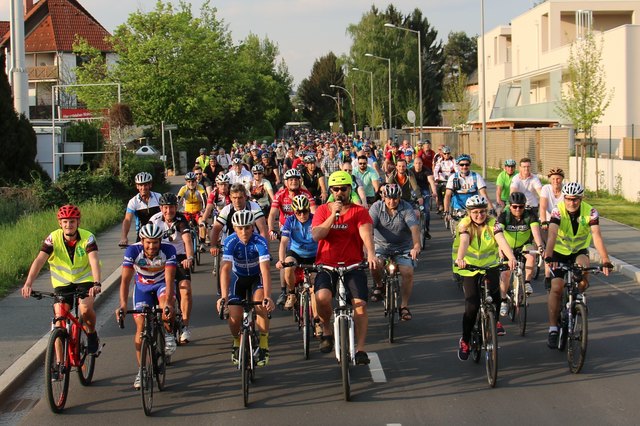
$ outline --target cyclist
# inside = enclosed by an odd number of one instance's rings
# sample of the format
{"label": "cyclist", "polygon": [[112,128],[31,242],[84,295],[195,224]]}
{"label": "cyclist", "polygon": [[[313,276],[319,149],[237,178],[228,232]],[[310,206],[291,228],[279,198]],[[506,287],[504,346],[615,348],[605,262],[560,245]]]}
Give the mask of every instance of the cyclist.
{"label": "cyclist", "polygon": [[542,185],[538,177],[531,173],[531,160],[525,157],[520,160],[519,173],[515,175],[512,179],[510,187],[510,193],[516,192],[521,192],[525,194],[527,201],[527,208],[533,210],[537,216],[538,214],[539,199]]}
{"label": "cyclist", "polygon": [[264,179],[264,168],[261,164],[257,164],[252,167],[253,180],[251,182],[250,195],[251,193],[251,199],[257,203],[261,208],[265,217],[268,215],[271,203],[274,197],[273,187],[268,179]]}
{"label": "cyclist", "polygon": [[[604,274],[608,275],[613,266],[610,261],[600,230],[598,211],[583,200],[584,192],[583,186],[576,182],[570,182],[563,185],[562,192],[564,199],[553,210],[549,221],[548,236],[545,254],[545,261],[550,264],[554,277],[551,281],[551,288],[548,298],[549,327],[548,344],[549,348],[557,348],[559,335],[557,319],[560,311],[561,298],[564,281],[561,270],[553,269],[557,262],[568,264],[577,264],[586,268],[590,265],[588,251],[592,240],[602,262]],[[584,292],[588,287],[588,274],[584,273],[579,284],[579,292]]]}
{"label": "cyclist", "polygon": [[226,171],[228,171],[231,165],[232,160],[230,155],[225,153],[225,149],[221,146],[218,151],[217,160],[218,164]]}
{"label": "cyclist", "polygon": [[[317,249],[318,243],[312,238],[311,227],[313,216],[310,212],[310,206],[309,199],[303,194],[293,197],[291,205],[295,215],[288,216],[281,230],[282,232],[279,248],[277,268],[282,270],[282,262],[295,262],[298,264],[311,264],[315,263]],[[295,268],[287,268],[284,273],[284,277],[288,295],[283,308],[289,310],[293,309],[296,302],[295,286],[296,282],[295,272]]]}
{"label": "cyclist", "polygon": [[206,170],[209,164],[209,157],[206,155],[207,151],[205,147],[199,149],[199,156],[196,158],[194,166],[200,166],[201,170]]}
{"label": "cyclist", "polygon": [[264,178],[271,183],[272,188],[276,188],[280,183],[280,173],[277,165],[274,160],[270,157],[268,153],[263,153],[261,156],[261,164],[264,169]]}
{"label": "cyclist", "polygon": [[192,306],[192,297],[190,267],[194,261],[194,255],[188,219],[178,211],[178,198],[175,194],[168,192],[162,195],[160,199],[161,212],[153,216],[150,221],[163,231],[163,242],[173,245],[176,251],[176,260],[177,266],[175,274],[175,278],[180,296],[180,309],[182,313],[183,322],[184,326],[179,335],[180,343],[188,343],[191,339],[191,333],[189,327],[190,317]]}
{"label": "cyclist", "polygon": [[[515,268],[516,261],[513,253],[503,234],[503,227],[495,218],[489,215],[487,210],[489,203],[483,195],[473,195],[467,199],[465,204],[468,214],[459,222],[453,244],[452,255],[454,260],[453,271],[462,277],[465,300],[465,310],[463,318],[462,336],[459,341],[458,357],[462,362],[468,359],[470,351],[469,341],[479,308],[480,301],[479,288],[476,282],[476,277],[480,272],[463,269],[468,265],[479,267],[491,267],[500,263],[500,251],[508,258],[510,270]],[[499,268],[490,268],[486,273],[489,283],[489,291],[497,312],[500,302],[499,293]]]}
{"label": "cyclist", "polygon": [[216,179],[216,187],[209,196],[207,200],[207,206],[200,218],[199,225],[201,226],[208,220],[209,216],[214,215],[211,217],[215,218],[223,208],[231,203],[231,200],[229,190],[230,188],[228,175],[220,173]]}
{"label": "cyclist", "polygon": [[230,184],[240,183],[244,185],[248,192],[250,191],[252,176],[252,174],[245,168],[241,158],[235,156],[232,160],[232,165],[231,170],[227,174]]}
{"label": "cyclist", "polygon": [[[137,310],[147,306],[155,306],[156,300],[163,312],[163,318],[165,322],[165,352],[169,357],[176,351],[176,343],[173,335],[168,332],[168,320],[173,316],[174,290],[174,282],[176,270],[176,250],[172,245],[161,242],[163,230],[151,222],[142,227],[139,233],[141,241],[133,245],[128,246],[124,256],[120,286],[120,305],[116,312],[117,318],[120,312],[126,313],[127,307],[130,281],[134,278],[133,306]],[[142,315],[135,314],[136,331],[134,339],[137,360],[140,361],[141,337],[144,324],[144,319]],[[139,390],[141,386],[141,380],[138,372],[134,382],[134,389]],[[164,314],[165,307],[169,308],[169,315]]]}
{"label": "cyclist", "polygon": [[434,157],[436,153],[433,151],[431,142],[428,138],[423,144],[421,150],[417,154],[417,158],[421,158],[423,162],[423,166],[427,169],[433,174],[433,165]]}
{"label": "cyclist", "polygon": [[433,171],[434,177],[436,181],[438,206],[438,213],[444,213],[444,196],[447,183],[450,176],[457,171],[456,164],[451,155],[451,147],[445,146],[441,148],[442,155],[438,158],[434,158],[435,164]]}
{"label": "cyclist", "polygon": [[31,294],[33,282],[37,277],[45,263],[49,263],[52,284],[55,293],[64,296],[64,307],[57,303],[53,306],[56,318],[73,308],[75,302],[74,293],[77,288],[81,287],[88,288],[88,296],[80,300],[79,310],[83,320],[88,339],[88,351],[95,354],[99,348],[99,339],[95,329],[96,321],[96,314],[94,308],[94,297],[101,292],[101,271],[97,244],[94,234],[80,227],[81,211],[75,205],[64,205],[57,211],[57,218],[60,228],[50,233],[43,243],[38,254],[32,263],[21,291],[23,297],[28,298]]}
{"label": "cyclist", "polygon": [[510,187],[512,179],[515,173],[515,169],[516,163],[514,159],[510,159],[505,160],[503,169],[498,176],[496,180],[496,203],[501,212],[502,210],[508,202],[510,193]]}
{"label": "cyclist", "polygon": [[[541,190],[539,209],[541,228],[542,239],[546,242],[549,219],[554,208],[563,200],[562,187],[562,183],[565,177],[564,172],[561,168],[555,168],[550,170],[547,176],[549,180],[549,184],[544,185]],[[551,287],[551,275],[547,264],[545,264],[545,287],[548,291]]]}
{"label": "cyclist", "polygon": [[334,171],[339,171],[342,161],[337,154],[337,147],[333,144],[329,146],[327,154],[324,158],[321,163],[321,169],[323,173],[326,177],[330,176]]}
{"label": "cyclist", "polygon": [[482,195],[487,201],[489,209],[492,210],[493,206],[487,195],[486,188],[486,184],[483,178],[475,172],[470,170],[471,160],[470,156],[466,154],[461,154],[456,160],[457,165],[459,170],[450,175],[446,185],[446,190],[444,202],[445,215],[449,215],[454,210],[464,210],[467,199],[474,195]]}
{"label": "cyclist", "polygon": [[[267,313],[273,310],[274,306],[273,302],[269,296],[271,292],[270,265],[270,259],[268,241],[262,236],[253,232],[254,226],[254,216],[252,212],[247,210],[240,210],[230,218],[235,232],[224,240],[224,246],[220,270],[221,296],[217,303],[218,312],[224,309],[223,301],[240,300],[244,299],[246,294],[250,291],[254,301],[264,301],[261,306],[255,307],[258,317],[256,323],[260,333],[257,366],[267,365],[269,358],[269,348],[268,344],[269,324]],[[242,319],[242,309],[239,305],[228,306],[229,310],[229,328],[233,337],[232,352],[232,362],[237,365],[239,358],[240,331]]]}
{"label": "cyclist", "polygon": [[[399,315],[404,322],[412,319],[412,315],[409,309],[409,301],[413,287],[413,274],[415,266],[414,262],[421,250],[419,222],[411,205],[405,201],[401,199],[401,189],[396,184],[389,184],[383,187],[383,199],[374,203],[368,211],[371,217],[374,234],[375,252],[377,257],[383,256],[387,257],[397,252],[408,253],[411,259],[401,256],[394,256],[394,260],[397,264],[402,278],[401,295],[401,301]],[[370,299],[375,302],[382,299],[384,290],[382,286],[380,270],[376,269],[372,273],[376,286]]]}
{"label": "cyclist", "polygon": [[419,155],[414,161],[413,175],[414,175],[424,201],[423,206],[423,214],[425,214],[425,230],[427,239],[431,239],[430,230],[430,214],[429,201],[432,196],[436,197],[436,203],[437,201],[437,192],[434,177],[431,169],[424,166],[423,160]]}
{"label": "cyclist", "polygon": [[321,169],[317,167],[317,161],[315,155],[311,154],[304,157],[304,168],[301,172],[302,180],[304,187],[313,195],[316,206],[322,203],[325,202],[328,196],[324,174]]}
{"label": "cyclist", "polygon": [[136,241],[139,241],[139,231],[148,221],[152,216],[160,211],[159,201],[161,194],[151,191],[153,177],[150,173],[144,172],[140,172],[135,177],[135,181],[136,187],[139,193],[129,200],[124,217],[119,245],[124,246],[128,245],[128,234],[131,226],[131,222],[135,219]]}
{"label": "cyclist", "polygon": [[207,197],[211,193],[212,189],[212,182],[200,166],[195,166],[192,171],[195,175],[197,184],[205,189]]}
{"label": "cyclist", "polygon": [[360,155],[357,157],[358,167],[353,172],[353,176],[361,180],[365,195],[367,205],[372,205],[375,201],[376,195],[380,188],[380,177],[373,167],[370,166],[368,162],[368,157],[365,155]]}
{"label": "cyclist", "polygon": [[[351,201],[356,204],[361,205],[368,209],[368,205],[366,202],[366,197],[363,183],[360,178],[353,175],[352,170],[352,166],[351,161],[352,160],[348,159],[343,162],[341,166],[341,170],[346,172],[350,174],[353,182],[352,186],[351,197]],[[327,201],[330,202],[334,201],[334,195],[330,194]]]}
{"label": "cyclist", "polygon": [[[347,172],[339,171],[329,175],[328,184],[337,201],[321,205],[312,220],[312,238],[318,242],[317,263],[332,266],[356,264],[363,261],[363,248],[365,248],[370,269],[375,269],[376,263],[372,232],[372,221],[366,209],[350,202],[352,179]],[[367,305],[368,293],[366,274],[361,270],[354,270],[345,275],[345,284],[349,298],[354,309],[354,317],[356,336],[356,348],[355,360],[357,364],[369,364],[369,359],[365,349],[365,345],[368,323]],[[317,274],[314,285],[316,299],[317,313],[323,328],[323,334],[320,345],[320,352],[327,353],[332,351],[334,342],[333,329],[330,323],[332,312],[332,301],[335,290],[333,285],[336,281],[336,275],[324,272]]]}
{"label": "cyclist", "polygon": [[[189,172],[184,176],[186,184],[179,189],[177,196],[179,205],[182,212],[188,223],[199,224],[201,215],[205,208],[207,201],[207,194],[203,186],[198,184],[195,172]],[[204,252],[205,234],[205,227],[200,227],[198,231],[200,251]]]}
{"label": "cyclist", "polygon": [[402,194],[402,199],[412,204],[417,211],[419,206],[423,206],[424,202],[420,189],[416,181],[413,171],[409,170],[407,166],[407,160],[403,159],[398,159],[396,163],[396,169],[387,179],[387,184],[396,184],[400,187]]}
{"label": "cyclist", "polygon": [[224,170],[218,162],[216,155],[210,155],[209,160],[209,167],[203,171],[204,173],[211,182],[215,182],[219,174],[224,174]]}

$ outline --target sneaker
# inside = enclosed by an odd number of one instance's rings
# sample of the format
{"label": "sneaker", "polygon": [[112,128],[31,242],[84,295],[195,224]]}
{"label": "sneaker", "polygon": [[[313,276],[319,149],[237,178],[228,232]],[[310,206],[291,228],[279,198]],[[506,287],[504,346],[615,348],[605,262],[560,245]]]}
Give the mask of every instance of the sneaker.
{"label": "sneaker", "polygon": [[533,293],[533,289],[530,283],[529,282],[525,282],[524,285],[525,289],[525,293],[528,295],[531,295]]}
{"label": "sneaker", "polygon": [[355,355],[355,361],[356,365],[368,365],[370,362],[369,358],[366,352],[362,351],[357,351]]}
{"label": "sneaker", "polygon": [[545,277],[545,281],[544,279],[545,284],[545,288],[547,292],[549,292],[551,288],[551,277]]}
{"label": "sneaker", "polygon": [[269,360],[269,349],[261,348],[258,349],[257,365],[261,367],[263,367],[267,365]]}
{"label": "sneaker", "polygon": [[325,353],[329,353],[333,350],[334,344],[334,339],[333,335],[329,335],[331,336],[323,336],[321,337],[320,348],[320,352]]}
{"label": "sneaker", "polygon": [[52,371],[51,378],[52,381],[61,381],[63,377],[62,366],[60,363],[57,363],[55,369]]}
{"label": "sneaker", "polygon": [[175,339],[173,335],[168,333],[165,333],[165,355],[168,356],[172,356],[175,352],[177,347]]}
{"label": "sneaker", "polygon": [[97,334],[98,333],[94,331],[93,333],[87,333],[87,349],[88,353],[93,354],[94,354],[98,351],[99,347],[99,339]]}
{"label": "sneaker", "polygon": [[141,388],[141,378],[140,373],[139,371],[135,378],[133,386],[135,390],[140,390]]}
{"label": "sneaker", "polygon": [[427,240],[431,240],[431,238],[432,238],[430,233],[428,232],[430,231],[425,231],[425,236]]}
{"label": "sneaker", "polygon": [[232,351],[231,360],[233,365],[238,365],[239,363],[239,347],[232,347]]}
{"label": "sneaker", "polygon": [[180,343],[184,344],[189,342],[191,339],[191,332],[187,325],[182,328],[182,332],[180,335]]}
{"label": "sneaker", "polygon": [[276,305],[283,306],[287,298],[287,293],[284,291],[282,291],[278,297],[276,303]]}
{"label": "sneaker", "polygon": [[295,293],[289,293],[287,296],[287,297],[286,301],[284,305],[284,309],[288,310],[292,310],[294,308],[296,301],[297,303],[297,298]]}
{"label": "sneaker", "polygon": [[506,331],[500,321],[498,321],[496,325],[497,336],[504,336],[506,335]]}
{"label": "sneaker", "polygon": [[557,349],[558,347],[559,336],[559,332],[554,330],[555,331],[550,331],[548,335],[548,339],[547,346],[551,349]]}
{"label": "sneaker", "polygon": [[322,325],[319,321],[315,322],[314,329],[315,327],[315,337],[320,338],[323,334],[323,329]]}
{"label": "sneaker", "polygon": [[499,313],[501,317],[505,317],[507,316],[509,312],[509,308],[508,303],[505,299],[501,304],[500,311]]}
{"label": "sneaker", "polygon": [[464,361],[468,360],[470,352],[470,348],[468,344],[467,344],[461,337],[459,341],[459,345],[458,356],[459,360]]}

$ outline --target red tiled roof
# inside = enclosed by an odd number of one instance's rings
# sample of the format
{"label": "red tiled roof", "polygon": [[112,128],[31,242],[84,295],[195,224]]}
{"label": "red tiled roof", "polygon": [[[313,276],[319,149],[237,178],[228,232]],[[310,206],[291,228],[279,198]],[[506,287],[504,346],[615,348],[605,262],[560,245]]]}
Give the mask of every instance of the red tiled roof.
{"label": "red tiled roof", "polygon": [[10,22],[8,21],[0,21],[0,40],[2,40],[7,32],[9,32],[10,28]]}
{"label": "red tiled roof", "polygon": [[[25,42],[26,52],[60,51],[69,52],[73,51],[73,43],[77,35],[88,41],[90,45],[104,52],[113,51],[111,45],[103,40],[111,34],[76,0],[39,0],[25,17],[25,29],[26,33]],[[10,34],[6,33],[2,40],[0,45],[6,44]]]}

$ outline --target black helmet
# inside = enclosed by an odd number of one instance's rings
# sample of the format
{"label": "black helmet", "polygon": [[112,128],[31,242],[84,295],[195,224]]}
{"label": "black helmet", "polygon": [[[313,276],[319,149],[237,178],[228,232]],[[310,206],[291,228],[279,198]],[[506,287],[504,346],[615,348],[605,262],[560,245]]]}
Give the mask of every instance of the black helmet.
{"label": "black helmet", "polygon": [[178,200],[176,195],[175,194],[170,192],[166,192],[160,197],[159,204],[162,205],[176,205],[178,204]]}
{"label": "black helmet", "polygon": [[510,195],[509,200],[509,204],[524,205],[526,205],[526,195],[521,192],[514,192]]}

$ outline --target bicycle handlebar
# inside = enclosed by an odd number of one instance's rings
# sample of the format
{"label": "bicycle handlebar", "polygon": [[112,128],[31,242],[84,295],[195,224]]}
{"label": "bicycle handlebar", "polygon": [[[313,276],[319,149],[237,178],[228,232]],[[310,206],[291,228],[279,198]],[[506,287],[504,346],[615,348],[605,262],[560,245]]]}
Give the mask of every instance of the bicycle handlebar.
{"label": "bicycle handlebar", "polygon": [[485,272],[491,269],[497,268],[501,271],[505,271],[510,269],[507,262],[501,262],[501,263],[497,265],[493,265],[486,267],[481,267],[467,264],[464,268],[460,268],[461,270],[476,271],[480,271]]}
{"label": "bicycle handlebar", "polygon": [[315,267],[318,272],[323,271],[335,272],[342,275],[351,271],[355,270],[359,270],[368,269],[368,262],[362,262],[346,266],[332,266],[320,264],[315,265]]}
{"label": "bicycle handlebar", "polygon": [[[30,297],[40,300],[43,298],[51,298],[60,301],[64,300],[65,295],[58,294],[51,292],[43,292],[32,290]],[[89,289],[93,287],[77,287],[73,293],[73,296],[82,299],[88,297],[89,293]]]}

